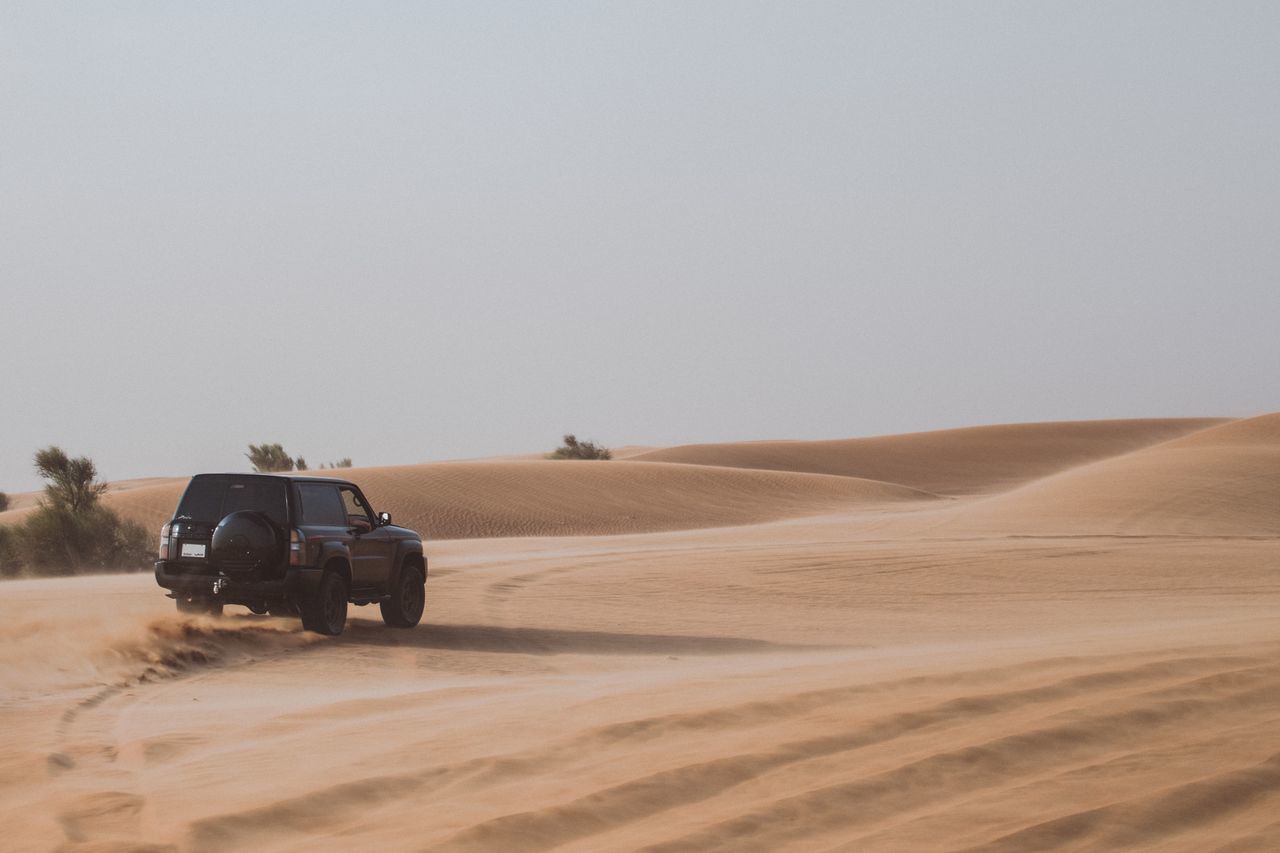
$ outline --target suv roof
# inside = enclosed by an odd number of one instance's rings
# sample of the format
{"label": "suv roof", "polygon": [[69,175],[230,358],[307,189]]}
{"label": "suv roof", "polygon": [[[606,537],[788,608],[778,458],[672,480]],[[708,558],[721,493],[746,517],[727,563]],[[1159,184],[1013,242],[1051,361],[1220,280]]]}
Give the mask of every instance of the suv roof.
{"label": "suv roof", "polygon": [[244,478],[262,478],[279,479],[300,482],[337,483],[356,485],[353,482],[344,478],[327,476],[301,475],[290,473],[269,473],[255,472],[251,473],[235,472],[205,472],[193,475],[193,479],[199,477],[218,476]]}

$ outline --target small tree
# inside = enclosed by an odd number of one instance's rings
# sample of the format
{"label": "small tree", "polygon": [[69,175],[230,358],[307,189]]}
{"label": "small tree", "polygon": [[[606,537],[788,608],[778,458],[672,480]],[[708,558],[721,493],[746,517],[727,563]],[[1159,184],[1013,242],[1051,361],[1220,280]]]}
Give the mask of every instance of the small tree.
{"label": "small tree", "polygon": [[574,434],[565,434],[563,438],[563,445],[547,456],[551,459],[608,460],[612,458],[611,451],[607,448],[597,444],[593,441],[579,441]]}
{"label": "small tree", "polygon": [[51,446],[35,452],[34,461],[37,472],[48,481],[45,487],[45,497],[52,507],[66,510],[74,514],[86,511],[96,504],[97,500],[107,488],[107,483],[96,482],[97,473],[95,464],[88,457],[70,458],[60,447]]}
{"label": "small tree", "polygon": [[8,510],[10,503],[8,495],[4,492],[0,492],[0,513]]}
{"label": "small tree", "polygon": [[72,459],[58,447],[52,446],[36,452],[34,459],[36,470],[46,479],[45,498],[22,522],[6,532],[0,555],[5,573],[15,573],[19,567],[39,573],[67,574],[86,569],[143,568],[151,557],[150,536],[135,522],[123,521],[99,501],[108,484],[96,482],[96,465],[86,457]]}
{"label": "small tree", "polygon": [[286,453],[281,444],[277,443],[273,444],[265,443],[261,445],[249,444],[249,451],[246,455],[252,464],[255,471],[263,473],[289,471],[293,470],[296,462]]}
{"label": "small tree", "polygon": [[304,457],[300,456],[295,459],[295,466],[296,470],[301,471],[307,471],[308,467]]}

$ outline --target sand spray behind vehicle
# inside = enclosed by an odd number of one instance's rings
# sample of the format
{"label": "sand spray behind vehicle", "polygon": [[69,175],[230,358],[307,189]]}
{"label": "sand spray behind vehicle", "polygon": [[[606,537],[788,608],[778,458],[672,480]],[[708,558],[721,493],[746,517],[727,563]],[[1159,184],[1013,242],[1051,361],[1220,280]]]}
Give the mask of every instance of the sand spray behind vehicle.
{"label": "sand spray behind vehicle", "polygon": [[304,632],[296,621],[233,614],[221,619],[165,613],[154,599],[106,595],[87,607],[82,603],[76,610],[50,615],[46,609],[39,617],[15,620],[0,626],[0,701],[47,694],[66,689],[121,686],[177,676],[193,668],[232,665],[265,659],[324,639]]}
{"label": "sand spray behind vehicle", "polygon": [[175,676],[193,667],[242,663],[267,657],[276,653],[309,645],[324,638],[303,632],[300,626],[292,621],[248,617],[212,618],[174,615],[151,619],[141,630],[107,642],[99,657],[102,668],[119,671],[124,677],[142,682]]}

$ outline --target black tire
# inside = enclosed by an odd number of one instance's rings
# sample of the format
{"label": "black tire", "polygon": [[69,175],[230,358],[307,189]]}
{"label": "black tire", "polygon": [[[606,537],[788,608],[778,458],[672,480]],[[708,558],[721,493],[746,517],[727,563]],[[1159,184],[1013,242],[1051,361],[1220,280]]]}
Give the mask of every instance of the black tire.
{"label": "black tire", "polygon": [[323,575],[315,596],[300,607],[303,625],[306,630],[326,635],[337,636],[343,633],[347,616],[348,604],[348,591],[346,582],[340,574],[334,571],[326,571]]}
{"label": "black tire", "polygon": [[220,617],[223,613],[224,604],[219,601],[215,601],[205,598],[198,598],[186,599],[178,596],[176,603],[178,612],[183,614],[206,615]]}
{"label": "black tire", "polygon": [[425,578],[420,567],[415,564],[410,564],[403,567],[395,588],[392,590],[390,599],[380,603],[380,609],[385,624],[390,627],[409,628],[415,627],[420,621],[425,607]]}

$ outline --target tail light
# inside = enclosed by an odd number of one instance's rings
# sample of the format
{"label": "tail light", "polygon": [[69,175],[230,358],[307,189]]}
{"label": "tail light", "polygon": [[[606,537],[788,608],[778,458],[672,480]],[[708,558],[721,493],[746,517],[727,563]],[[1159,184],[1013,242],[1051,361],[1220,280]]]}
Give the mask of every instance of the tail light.
{"label": "tail light", "polygon": [[290,531],[289,558],[289,566],[304,566],[306,540],[304,534],[299,530],[295,528]]}
{"label": "tail light", "polygon": [[159,549],[159,560],[165,560],[171,559],[171,543],[172,523],[167,523],[162,526],[160,534]]}

